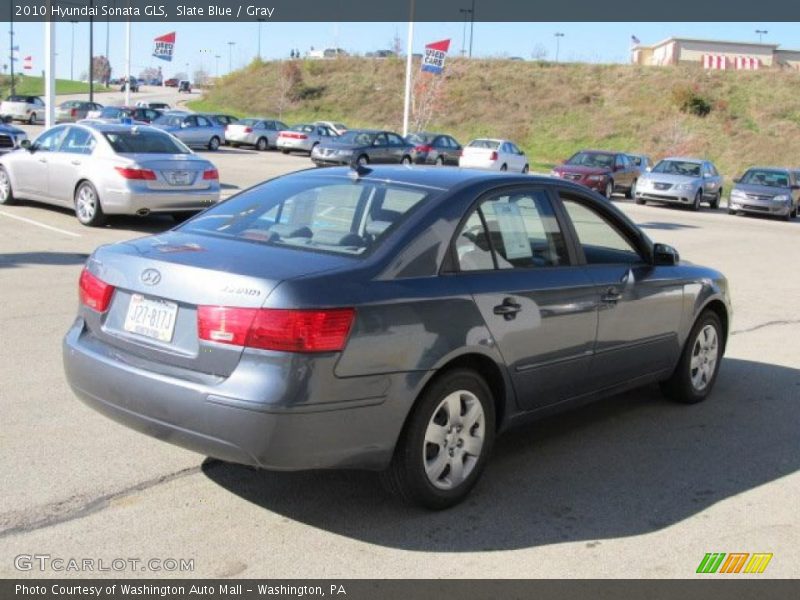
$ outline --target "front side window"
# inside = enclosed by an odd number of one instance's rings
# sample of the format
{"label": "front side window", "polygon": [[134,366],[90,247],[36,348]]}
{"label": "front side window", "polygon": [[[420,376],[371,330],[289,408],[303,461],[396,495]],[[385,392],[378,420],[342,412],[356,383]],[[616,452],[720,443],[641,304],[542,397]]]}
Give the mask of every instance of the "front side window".
{"label": "front side window", "polygon": [[585,205],[568,198],[562,198],[564,206],[577,234],[578,239],[588,264],[632,264],[642,262],[641,257],[633,244],[615,226],[599,213]]}
{"label": "front side window", "polygon": [[[489,268],[506,269],[566,266],[570,264],[566,243],[547,194],[544,190],[537,190],[502,194],[483,201],[469,218],[456,239],[456,249],[459,267],[462,271],[481,270]],[[492,260],[487,267],[487,257]]]}
{"label": "front side window", "polygon": [[182,226],[182,231],[234,238],[304,251],[319,251],[356,256],[365,254],[381,244],[389,231],[395,228],[418,205],[428,197],[429,190],[382,182],[363,180],[353,182],[343,175],[323,178],[286,177],[273,180],[243,193],[206,211],[199,217]]}
{"label": "front side window", "polygon": [[71,127],[61,146],[61,151],[76,154],[91,154],[96,143],[91,133],[85,129],[78,127]]}
{"label": "front side window", "polygon": [[65,127],[57,127],[41,134],[34,143],[36,151],[53,152],[58,150],[67,131]]}

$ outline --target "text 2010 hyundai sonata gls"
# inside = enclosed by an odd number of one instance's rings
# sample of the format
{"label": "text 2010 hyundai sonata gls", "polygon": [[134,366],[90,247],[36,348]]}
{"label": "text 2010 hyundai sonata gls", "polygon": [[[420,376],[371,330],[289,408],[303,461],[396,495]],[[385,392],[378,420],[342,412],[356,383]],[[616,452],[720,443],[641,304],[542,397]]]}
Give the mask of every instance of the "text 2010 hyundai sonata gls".
{"label": "text 2010 hyundai sonata gls", "polygon": [[615,207],[591,191],[566,181],[453,169],[386,167],[305,171],[280,177],[240,193],[169,232],[96,249],[80,278],[80,310],[64,342],[65,371],[76,394],[93,408],[137,430],[217,458],[270,469],[359,468],[383,470],[385,481],[406,500],[437,509],[452,505],[468,494],[483,470],[497,433],[527,415],[538,415],[649,382],[661,382],[669,396],[686,404],[701,401],[711,392],[725,347],[731,312],[725,277],[712,270],[680,263],[674,249],[653,243]]}

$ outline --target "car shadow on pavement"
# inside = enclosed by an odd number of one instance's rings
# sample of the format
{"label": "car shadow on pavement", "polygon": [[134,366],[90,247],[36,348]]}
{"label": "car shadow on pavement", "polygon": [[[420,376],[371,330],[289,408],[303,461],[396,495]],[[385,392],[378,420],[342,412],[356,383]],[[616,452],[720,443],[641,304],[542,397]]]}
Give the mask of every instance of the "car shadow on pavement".
{"label": "car shadow on pavement", "polygon": [[723,362],[715,391],[706,402],[693,406],[675,405],[663,399],[657,386],[650,386],[520,428],[501,436],[480,482],[464,503],[446,511],[432,512],[404,506],[381,489],[375,473],[325,471],[277,474],[207,459],[202,468],[208,478],[237,495],[268,510],[331,533],[378,545],[409,550],[461,552],[515,549],[564,542],[584,541],[588,548],[601,544],[603,540],[649,533],[691,518],[714,504],[795,472],[800,466],[800,447],[796,441],[800,419],[800,370],[730,358]]}
{"label": "car shadow on pavement", "polygon": [[88,258],[89,254],[78,253],[43,251],[41,252],[0,253],[0,269],[7,268],[15,268],[30,265],[41,265],[62,266],[77,265],[85,263]]}
{"label": "car shadow on pavement", "polygon": [[638,223],[638,226],[645,229],[668,230],[693,229],[701,228],[699,226],[668,222],[646,222],[644,223]]}

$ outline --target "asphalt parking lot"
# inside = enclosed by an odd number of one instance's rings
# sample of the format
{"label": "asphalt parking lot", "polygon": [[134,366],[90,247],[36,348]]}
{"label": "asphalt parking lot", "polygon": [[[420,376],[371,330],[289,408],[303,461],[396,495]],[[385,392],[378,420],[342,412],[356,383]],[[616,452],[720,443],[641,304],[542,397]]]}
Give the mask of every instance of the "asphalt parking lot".
{"label": "asphalt parking lot", "polygon": [[[514,431],[501,438],[481,482],[465,504],[439,514],[403,507],[381,489],[374,473],[267,473],[209,460],[118,426],[82,405],[67,388],[61,365],[61,338],[76,315],[78,276],[85,258],[97,246],[171,228],[170,218],[113,218],[104,229],[86,229],[66,210],[30,203],[0,208],[0,394],[3,488],[0,498],[0,577],[63,576],[63,572],[16,571],[13,557],[23,553],[69,558],[193,559],[195,577],[691,577],[706,552],[769,552],[775,555],[762,577],[800,577],[800,530],[796,513],[800,487],[800,325],[797,309],[800,287],[797,265],[800,225],[754,217],[731,217],[724,209],[695,213],[679,209],[636,205],[619,197],[615,200],[655,240],[676,246],[684,259],[718,268],[729,277],[735,310],[727,353],[712,398],[697,406],[677,406],[662,400],[657,387],[648,387]],[[217,164],[226,194],[287,171],[312,166],[307,157],[227,149],[205,155]],[[185,576],[190,573],[135,571],[84,575]]]}

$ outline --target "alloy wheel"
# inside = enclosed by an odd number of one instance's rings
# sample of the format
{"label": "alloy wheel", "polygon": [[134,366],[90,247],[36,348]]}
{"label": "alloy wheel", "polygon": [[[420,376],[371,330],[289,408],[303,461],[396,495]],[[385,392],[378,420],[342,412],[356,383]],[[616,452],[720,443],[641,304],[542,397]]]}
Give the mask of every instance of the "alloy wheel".
{"label": "alloy wheel", "polygon": [[704,390],[709,384],[713,378],[715,371],[719,355],[719,345],[717,331],[713,325],[708,324],[703,327],[699,333],[694,343],[690,363],[690,374],[692,385],[698,392]]}
{"label": "alloy wheel", "polygon": [[471,391],[459,390],[446,395],[433,413],[426,430],[423,451],[423,466],[429,482],[435,487],[442,490],[450,490],[456,488],[467,479],[479,461],[483,447],[486,433],[484,412],[480,401]]}
{"label": "alloy wheel", "polygon": [[9,179],[7,174],[4,169],[0,169],[0,203],[6,203],[11,195],[11,187]]}
{"label": "alloy wheel", "polygon": [[91,187],[87,185],[83,185],[80,189],[77,195],[76,202],[76,213],[80,221],[84,223],[88,223],[94,218],[97,208],[97,199],[95,194]]}

